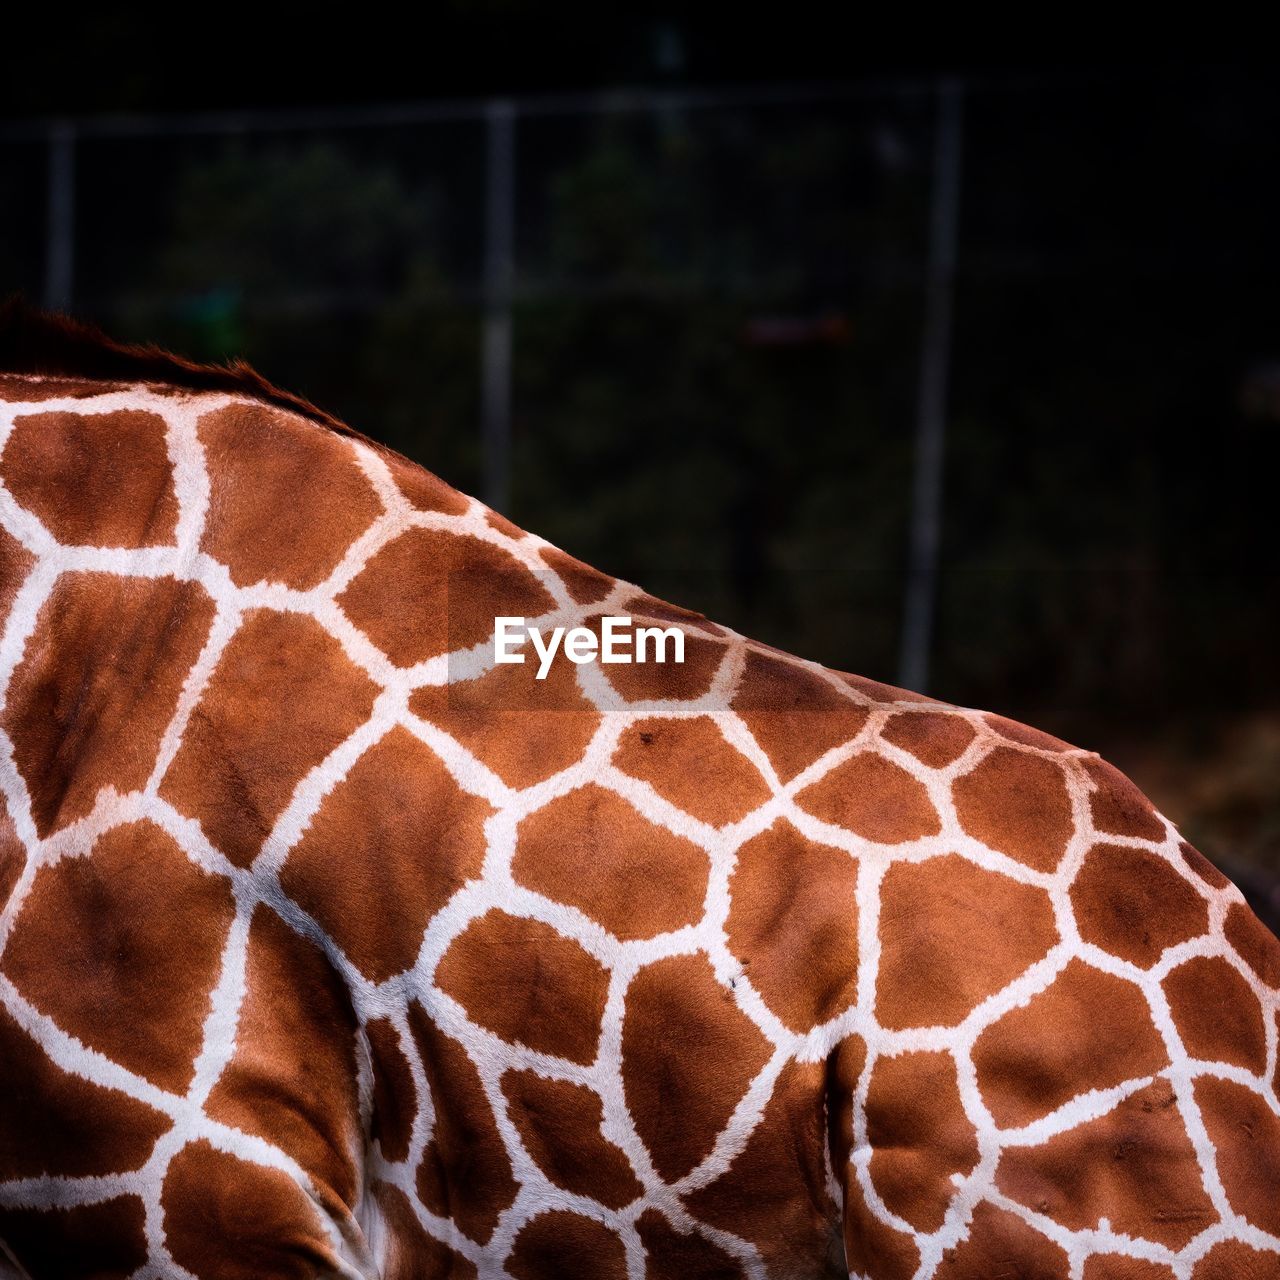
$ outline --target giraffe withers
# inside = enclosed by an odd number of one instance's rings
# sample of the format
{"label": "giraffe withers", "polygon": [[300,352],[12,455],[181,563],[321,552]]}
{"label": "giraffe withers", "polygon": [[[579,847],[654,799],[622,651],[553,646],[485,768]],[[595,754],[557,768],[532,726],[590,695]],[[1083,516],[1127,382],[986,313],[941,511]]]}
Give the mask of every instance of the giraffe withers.
{"label": "giraffe withers", "polygon": [[[247,373],[213,372],[11,315],[0,357],[0,633],[0,1272],[36,1276],[662,1277],[791,1276],[1213,1280],[1280,1276],[1279,946],[1226,883],[1114,769],[1044,733],[791,659],[598,573]],[[493,666],[487,642],[498,614],[590,627],[612,612],[683,627],[687,661],[646,667]]]}

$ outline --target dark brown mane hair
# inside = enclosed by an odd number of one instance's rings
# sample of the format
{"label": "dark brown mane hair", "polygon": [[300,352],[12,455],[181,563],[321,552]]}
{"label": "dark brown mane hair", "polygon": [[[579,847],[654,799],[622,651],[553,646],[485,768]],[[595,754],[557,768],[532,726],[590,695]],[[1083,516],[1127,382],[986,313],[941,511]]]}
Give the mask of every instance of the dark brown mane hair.
{"label": "dark brown mane hair", "polygon": [[386,449],[323,411],[302,396],[275,387],[244,361],[235,359],[222,366],[197,363],[153,345],[129,345],[116,342],[95,326],[66,315],[39,311],[15,296],[0,303],[0,374],[21,374],[122,382],[148,382],[200,391],[217,391],[247,395],[304,416],[345,435],[353,436]]}

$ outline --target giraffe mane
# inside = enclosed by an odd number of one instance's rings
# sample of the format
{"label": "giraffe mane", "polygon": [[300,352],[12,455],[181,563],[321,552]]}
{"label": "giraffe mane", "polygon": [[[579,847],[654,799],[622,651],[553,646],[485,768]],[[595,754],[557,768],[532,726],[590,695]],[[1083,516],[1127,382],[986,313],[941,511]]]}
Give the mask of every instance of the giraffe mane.
{"label": "giraffe mane", "polygon": [[149,382],[193,390],[245,394],[310,419],[341,434],[362,439],[385,452],[384,448],[296,393],[277,387],[241,358],[233,358],[224,364],[202,364],[153,344],[127,344],[116,341],[95,325],[65,314],[46,311],[29,305],[19,294],[0,302],[0,373],[112,381]]}

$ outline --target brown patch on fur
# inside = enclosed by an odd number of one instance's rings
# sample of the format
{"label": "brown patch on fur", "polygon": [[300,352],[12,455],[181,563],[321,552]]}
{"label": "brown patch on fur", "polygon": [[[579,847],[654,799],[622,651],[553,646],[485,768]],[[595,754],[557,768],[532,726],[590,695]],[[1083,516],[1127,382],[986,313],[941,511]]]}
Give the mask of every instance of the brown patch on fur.
{"label": "brown patch on fur", "polygon": [[437,967],[436,986],[459,1002],[474,1021],[510,1043],[523,1043],[532,1049],[585,1064],[595,1057],[607,991],[607,974],[597,961],[576,942],[543,923],[492,909],[467,927],[451,944]]}
{"label": "brown patch on fur", "polygon": [[379,983],[413,966],[429,921],[467,880],[479,874],[484,856],[483,821],[492,812],[487,802],[462,791],[434,753],[404,729],[397,726],[362,756],[328,796],[283,867],[280,878],[283,889],[318,922],[369,979]]}
{"label": "brown patch on fur", "polygon": [[1182,841],[1179,846],[1179,851],[1186,865],[1190,868],[1203,880],[1213,888],[1222,889],[1229,887],[1232,881],[1198,850],[1188,842]]}
{"label": "brown patch on fur", "polygon": [[1177,873],[1161,855],[1130,847],[1099,844],[1090,848],[1069,892],[1081,939],[1136,965],[1147,968],[1157,961],[1165,949],[1204,933],[1209,923],[1207,904],[1190,884]]}
{"label": "brown patch on fur", "polygon": [[960,716],[937,712],[922,711],[898,713],[890,717],[880,729],[880,738],[908,752],[924,764],[934,768],[942,768],[956,760],[976,737],[976,731],[970,723]]}
{"label": "brown patch on fur", "polygon": [[1266,1067],[1266,1034],[1262,1008],[1251,987],[1235,968],[1219,957],[1193,957],[1167,975],[1162,984],[1178,1031],[1189,1056],[1203,1060],[1228,1062],[1260,1075]]}
{"label": "brown patch on fur", "polygon": [[75,1207],[38,1210],[0,1209],[0,1237],[27,1274],[34,1277],[91,1277],[95,1280],[125,1280],[146,1263],[145,1211],[141,1200],[131,1195]]}
{"label": "brown patch on fur", "polygon": [[346,658],[340,644],[309,617],[262,610],[252,611],[228,645],[190,721],[181,745],[159,789],[181,812],[198,820],[209,839],[239,866],[249,866],[301,779],[366,719],[372,708],[376,686]]}
{"label": "brown patch on fur", "polygon": [[237,1023],[236,1052],[210,1094],[206,1108],[211,1117],[269,1140],[291,1156],[310,1174],[318,1197],[331,1212],[338,1213],[357,1202],[356,1162],[361,1140],[356,1080],[355,1019],[346,987],[317,946],[293,932],[270,908],[259,906],[251,923],[246,964],[246,992]]}
{"label": "brown patch on fur", "polygon": [[894,1030],[918,1026],[957,1026],[977,1005],[1023,973],[1057,942],[1058,936],[1050,900],[1044,891],[978,867],[954,854],[918,863],[897,863],[888,869],[881,891],[881,922],[882,956],[877,979],[876,1014],[882,1024]]}
{"label": "brown patch on fur", "polygon": [[797,801],[803,809],[820,819],[870,841],[886,844],[899,844],[938,834],[941,829],[938,815],[924,786],[904,769],[872,751],[860,751],[797,794]]}
{"label": "brown patch on fur", "polygon": [[424,528],[411,528],[380,550],[336,599],[346,614],[397,667],[408,667],[444,653],[468,649],[493,636],[496,616],[536,617],[554,608],[554,601],[532,572],[503,550],[474,536]]}
{"label": "brown patch on fur", "polygon": [[974,1045],[973,1056],[979,1086],[997,1124],[1004,1127],[1021,1126],[1050,1113],[1080,1092],[1110,1088],[1129,1080],[1158,1073],[1168,1065],[1163,1043],[1152,1025],[1147,1002],[1134,985],[1073,959],[1051,985],[1025,1005],[1014,1009],[981,1033]]}
{"label": "brown patch on fur", "polygon": [[607,597],[616,580],[552,546],[539,549],[539,555],[549,568],[556,573],[574,601],[581,605],[593,604]]}
{"label": "brown patch on fur", "polygon": [[1218,1171],[1231,1208],[1257,1227],[1273,1235],[1280,1233],[1280,1121],[1260,1095],[1240,1084],[1207,1075],[1195,1081],[1194,1090],[1209,1137],[1216,1150]]}
{"label": "brown patch on fur", "polygon": [[1083,766],[1096,785],[1089,798],[1094,825],[1099,832],[1137,837],[1153,841],[1164,841],[1166,830],[1151,804],[1135,784],[1117,769],[1101,760],[1087,760]]}
{"label": "brown patch on fur", "polygon": [[849,853],[809,842],[789,823],[782,819],[742,847],[730,885],[731,903],[727,926],[728,944],[762,999],[788,1027],[802,1033],[844,1011],[856,997],[857,951],[856,865]]}
{"label": "brown patch on fur", "polygon": [[1192,1274],[1192,1280],[1274,1280],[1280,1273],[1280,1261],[1274,1252],[1263,1252],[1239,1241],[1229,1240],[1215,1245],[1196,1266]]}
{"label": "brown patch on fur", "polygon": [[1169,1082],[1162,1078],[1120,1102],[1113,1110],[1031,1148],[1009,1148],[1002,1157],[996,1184],[1009,1197],[1075,1231],[1096,1230],[1104,1218],[1122,1235],[1151,1240],[1179,1251],[1217,1218],[1201,1184],[1198,1165]]}
{"label": "brown patch on fur", "polygon": [[144,787],[189,670],[204,643],[213,615],[213,603],[198,584],[95,573],[68,573],[61,578],[40,612],[32,639],[11,683],[2,722],[14,740],[14,757],[31,793],[33,821],[42,836],[90,812],[100,789],[109,785],[124,793]]}
{"label": "brown patch on fur", "polygon": [[740,1280],[742,1271],[737,1261],[696,1231],[681,1233],[658,1209],[648,1209],[636,1220],[636,1229],[646,1253],[645,1280]]}
{"label": "brown patch on fur", "polygon": [[175,1261],[202,1280],[314,1280],[314,1276],[336,1274],[337,1262],[315,1207],[303,1189],[282,1171],[253,1164],[216,1149],[202,1138],[184,1147],[171,1161],[161,1195],[166,1244]]}
{"label": "brown patch on fur", "polygon": [[795,664],[751,650],[748,654],[739,687],[731,703],[768,757],[782,782],[788,782],[829,750],[854,738],[868,719],[867,708],[840,693],[821,677]]}
{"label": "brown patch on fur", "polygon": [[132,548],[173,543],[178,515],[163,419],[154,413],[122,410],[103,414],[62,412],[28,415],[17,418],[0,460],[0,475],[18,503],[34,514],[61,544]]}
{"label": "brown patch on fur", "polygon": [[966,832],[991,848],[1044,873],[1054,870],[1063,855],[1073,829],[1072,811],[1062,770],[1056,763],[1012,748],[997,747],[970,772],[954,782],[952,792],[960,822]]}
{"label": "brown patch on fur", "polygon": [[780,1273],[800,1270],[806,1262],[816,1273],[826,1256],[836,1208],[827,1192],[824,1155],[825,1129],[822,1064],[789,1062],[780,1074],[760,1121],[742,1150],[718,1179],[684,1197],[691,1213],[711,1225],[745,1237],[759,1247],[763,1259]]}
{"label": "brown patch on fur", "polygon": [[410,1066],[406,1058],[395,1026],[387,1018],[374,1018],[365,1025],[373,1078],[373,1103],[369,1131],[370,1140],[378,1143],[384,1159],[398,1163],[408,1156],[418,1101]]}
{"label": "brown patch on fur", "polygon": [[501,1214],[514,1200],[519,1189],[512,1175],[511,1164],[479,1076],[464,1048],[440,1031],[416,1001],[408,1009],[410,1027],[417,1044],[433,1104],[434,1125],[417,1172],[416,1189],[421,1202],[435,1214],[452,1219],[463,1232],[481,1244],[488,1242]]}
{"label": "brown patch on fur", "polygon": [[709,874],[708,856],[696,844],[648,821],[616,794],[590,783],[554,800],[521,821],[511,873],[516,882],[568,905],[577,907],[619,938],[627,940],[646,938],[695,923],[701,915]]}
{"label": "brown patch on fur", "polygon": [[424,1230],[406,1196],[396,1187],[380,1182],[375,1185],[372,1191],[388,1227],[391,1244],[380,1274],[381,1280],[474,1280],[477,1274],[474,1264],[446,1244]]}
{"label": "brown patch on fur", "polygon": [[646,719],[628,728],[621,737],[612,762],[624,772],[648,782],[666,800],[708,824],[719,827],[737,821],[769,798],[770,791],[755,766],[724,738],[714,721],[707,717],[688,719]]}
{"label": "brown patch on fur", "polygon": [[1173,1271],[1168,1267],[1147,1261],[1113,1254],[1109,1255],[1095,1255],[1086,1260],[1083,1273],[1083,1280],[1176,1280]]}
{"label": "brown patch on fur", "polygon": [[1056,1244],[1014,1215],[982,1202],[975,1209],[966,1240],[946,1250],[935,1274],[938,1280],[1029,1280],[1068,1280],[1069,1262],[1066,1253]]}
{"label": "brown patch on fur", "polygon": [[984,719],[998,735],[1008,740],[1019,744],[1057,752],[1071,749],[1069,744],[1054,736],[1032,727],[993,713],[984,713]]}
{"label": "brown patch on fur", "polygon": [[0,1007],[0,1062],[4,1063],[5,1084],[0,1090],[0,1181],[45,1176],[83,1177],[138,1169],[146,1162],[157,1139],[171,1127],[168,1117],[145,1104],[57,1067],[4,1009]]}
{"label": "brown patch on fur", "polygon": [[234,902],[227,881],[198,869],[167,834],[147,820],[113,828],[100,838],[89,856],[62,859],[38,872],[3,957],[3,969],[25,996],[69,1033],[131,1071],[172,1092],[184,1093],[191,1081],[209,1007],[209,995],[219,975],[222,945],[234,915]]}
{"label": "brown patch on fur", "polygon": [[627,1273],[625,1249],[617,1234],[597,1221],[574,1212],[553,1210],[535,1217],[519,1231],[506,1266],[507,1272],[518,1280],[626,1280]]}
{"label": "brown patch on fur", "polygon": [[659,1174],[669,1182],[685,1175],[710,1153],[714,1142],[753,1079],[769,1059],[771,1046],[751,1021],[736,1006],[729,991],[717,982],[708,960],[699,955],[661,959],[640,970],[628,990],[622,1037],[622,1075],[628,1106]]}
{"label": "brown patch on fur", "polygon": [[500,1083],[508,1102],[510,1115],[530,1156],[552,1183],[573,1193],[594,1199],[612,1209],[620,1209],[644,1192],[625,1154],[601,1133],[604,1114],[600,1098],[592,1089],[568,1081],[549,1079],[530,1071],[507,1070]]}
{"label": "brown patch on fur", "polygon": [[879,1059],[873,1070],[867,1097],[867,1137],[872,1151],[870,1170],[872,1182],[888,1208],[917,1229],[930,1232],[939,1230],[956,1189],[951,1176],[970,1173],[979,1159],[977,1136],[963,1109],[953,1058],[941,1052],[909,1052]]}
{"label": "brown patch on fur", "polygon": [[1273,988],[1280,988],[1280,941],[1257,917],[1249,907],[1236,902],[1229,909],[1223,926],[1226,939],[1241,958],[1265,984]]}

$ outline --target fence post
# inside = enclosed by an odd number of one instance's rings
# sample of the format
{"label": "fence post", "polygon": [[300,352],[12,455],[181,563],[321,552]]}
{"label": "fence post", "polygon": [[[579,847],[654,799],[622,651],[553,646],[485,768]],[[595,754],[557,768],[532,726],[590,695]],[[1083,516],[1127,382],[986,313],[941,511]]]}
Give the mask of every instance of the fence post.
{"label": "fence post", "polygon": [[943,470],[952,330],[953,290],[957,250],[961,160],[963,86],[959,80],[948,79],[938,85],[924,325],[919,382],[908,567],[900,652],[899,683],[904,687],[922,692],[927,684],[937,588],[937,570],[941,535]]}
{"label": "fence post", "polygon": [[508,100],[493,100],[486,108],[486,197],[483,272],[483,326],[481,414],[485,500],[495,510],[506,511],[510,494],[510,452],[512,381],[512,290],[514,275],[515,184],[515,105]]}
{"label": "fence post", "polygon": [[75,156],[76,134],[74,125],[68,121],[57,121],[50,126],[48,138],[48,171],[46,225],[46,256],[43,301],[46,308],[59,311],[70,306],[73,287],[75,219]]}

